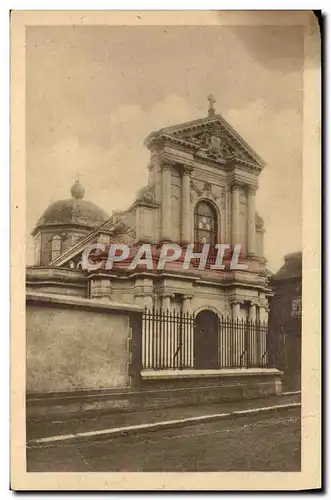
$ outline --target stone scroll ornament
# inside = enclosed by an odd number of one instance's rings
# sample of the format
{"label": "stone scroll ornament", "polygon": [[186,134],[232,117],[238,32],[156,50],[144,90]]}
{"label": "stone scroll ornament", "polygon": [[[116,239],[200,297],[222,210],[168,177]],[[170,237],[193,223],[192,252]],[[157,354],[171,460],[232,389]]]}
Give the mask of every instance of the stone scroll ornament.
{"label": "stone scroll ornament", "polygon": [[141,201],[146,203],[155,204],[156,200],[153,186],[143,186],[138,192],[136,197],[136,201]]}
{"label": "stone scroll ornament", "polygon": [[226,206],[226,199],[225,192],[224,188],[216,186],[211,186],[211,184],[207,182],[196,182],[193,180],[191,180],[191,191],[190,193],[191,203],[195,203],[199,198],[204,197],[214,200],[216,204],[220,209],[225,210]]}
{"label": "stone scroll ornament", "polygon": [[127,245],[133,244],[136,236],[135,229],[126,225],[120,217],[116,217],[113,221],[113,225],[109,228],[112,232],[110,239],[110,243],[114,243],[129,244]]}

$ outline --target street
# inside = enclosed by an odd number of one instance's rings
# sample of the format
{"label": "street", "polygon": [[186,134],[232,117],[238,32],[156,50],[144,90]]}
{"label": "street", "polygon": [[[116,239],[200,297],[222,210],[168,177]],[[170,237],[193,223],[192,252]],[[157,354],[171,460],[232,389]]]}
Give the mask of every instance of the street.
{"label": "street", "polygon": [[198,471],[300,471],[301,453],[301,441],[300,437],[301,427],[300,408],[294,408],[277,412],[241,417],[234,419],[145,433],[134,436],[109,439],[78,440],[27,448],[27,472],[116,472],[165,471],[171,472]]}

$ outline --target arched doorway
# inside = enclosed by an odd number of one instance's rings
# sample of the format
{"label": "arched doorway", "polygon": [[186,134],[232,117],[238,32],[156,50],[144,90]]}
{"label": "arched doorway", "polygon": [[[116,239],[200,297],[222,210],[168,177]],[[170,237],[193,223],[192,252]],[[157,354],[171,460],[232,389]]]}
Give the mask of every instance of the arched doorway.
{"label": "arched doorway", "polygon": [[217,314],[209,310],[203,310],[196,316],[195,320],[194,343],[194,367],[198,369],[214,369],[218,368],[218,347],[219,325],[219,320]]}

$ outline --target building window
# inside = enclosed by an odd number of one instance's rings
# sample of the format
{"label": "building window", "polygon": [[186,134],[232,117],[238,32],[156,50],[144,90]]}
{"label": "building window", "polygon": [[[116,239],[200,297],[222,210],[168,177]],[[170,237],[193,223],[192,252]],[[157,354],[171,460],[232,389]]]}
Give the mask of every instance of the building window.
{"label": "building window", "polygon": [[61,237],[59,236],[53,236],[52,240],[51,241],[51,261],[52,261],[61,255]]}
{"label": "building window", "polygon": [[217,216],[216,211],[212,204],[206,201],[201,201],[196,204],[194,215],[194,229],[195,245],[199,246],[202,244],[208,243],[212,245],[216,245],[217,233]]}
{"label": "building window", "polygon": [[302,316],[302,302],[301,298],[297,298],[292,301],[292,310],[291,314],[292,318],[297,319],[301,318]]}

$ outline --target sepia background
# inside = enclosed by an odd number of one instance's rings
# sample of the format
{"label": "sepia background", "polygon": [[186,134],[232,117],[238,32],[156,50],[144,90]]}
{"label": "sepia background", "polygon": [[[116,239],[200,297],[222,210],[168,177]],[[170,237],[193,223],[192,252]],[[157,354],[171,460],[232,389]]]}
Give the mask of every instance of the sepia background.
{"label": "sepia background", "polygon": [[284,254],[301,249],[302,211],[302,152],[304,27],[290,26],[27,26],[26,31],[26,170],[27,264],[33,264],[33,243],[30,233],[37,220],[51,202],[70,197],[70,189],[78,172],[86,193],[84,197],[110,212],[130,206],[137,189],[147,181],[148,150],[142,145],[145,138],[152,130],[206,116],[208,106],[207,93],[213,93],[216,99],[216,112],[223,116],[268,164],[260,176],[260,188],[257,194],[257,209],[265,223],[265,254],[272,273],[281,266]]}

